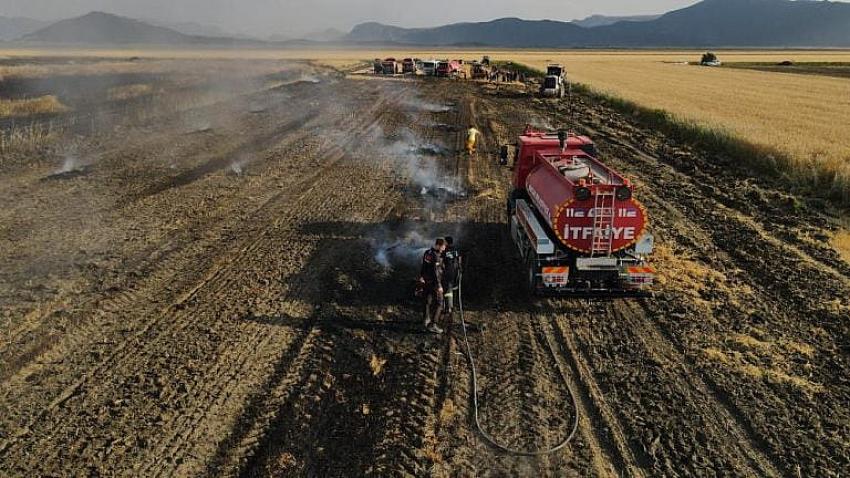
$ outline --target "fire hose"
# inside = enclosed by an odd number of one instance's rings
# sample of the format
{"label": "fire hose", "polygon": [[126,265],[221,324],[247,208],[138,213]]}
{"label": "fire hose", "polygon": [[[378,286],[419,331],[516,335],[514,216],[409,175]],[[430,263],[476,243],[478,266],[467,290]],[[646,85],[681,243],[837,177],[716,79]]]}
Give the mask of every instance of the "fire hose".
{"label": "fire hose", "polygon": [[[468,337],[467,326],[465,321],[462,294],[463,273],[461,269],[458,278],[458,307],[465,345],[467,358],[469,362],[472,380],[474,419],[476,427],[481,436],[494,447],[504,452],[512,455],[532,457],[548,455],[559,451],[566,447],[576,435],[578,424],[578,409],[574,391],[568,381],[564,380],[574,411],[574,418],[571,430],[567,437],[552,448],[536,450],[526,450],[516,449],[500,443],[482,427],[479,416],[479,393],[477,373],[475,362]],[[546,343],[551,348],[551,344]]]}

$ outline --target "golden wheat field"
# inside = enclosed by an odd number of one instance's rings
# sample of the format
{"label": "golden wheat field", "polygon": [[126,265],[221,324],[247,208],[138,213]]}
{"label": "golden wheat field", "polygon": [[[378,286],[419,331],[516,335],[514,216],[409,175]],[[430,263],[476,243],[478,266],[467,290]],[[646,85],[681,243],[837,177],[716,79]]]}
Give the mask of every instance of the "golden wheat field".
{"label": "golden wheat field", "polygon": [[[703,126],[726,131],[756,144],[777,148],[790,154],[793,161],[790,172],[801,180],[811,177],[811,169],[835,173],[834,187],[845,191],[850,190],[850,135],[847,128],[850,123],[850,80],[838,78],[720,68],[706,68],[685,64],[686,61],[699,61],[699,52],[627,53],[596,53],[529,54],[519,59],[539,68],[551,59],[567,64],[575,81],[587,84],[600,91],[632,101],[642,106],[665,110],[681,119],[692,120]],[[777,62],[788,59],[798,62],[850,62],[850,52],[721,52],[719,56],[726,62]]]}

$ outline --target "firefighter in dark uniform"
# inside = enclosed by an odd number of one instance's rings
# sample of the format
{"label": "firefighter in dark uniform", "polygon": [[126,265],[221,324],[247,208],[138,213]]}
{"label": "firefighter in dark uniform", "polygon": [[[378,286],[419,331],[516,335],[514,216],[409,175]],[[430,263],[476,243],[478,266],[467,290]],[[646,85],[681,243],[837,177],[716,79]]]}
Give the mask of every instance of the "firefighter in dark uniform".
{"label": "firefighter in dark uniform", "polygon": [[442,286],[443,276],[443,267],[442,254],[447,246],[444,239],[440,238],[435,241],[435,245],[424,253],[420,274],[420,283],[423,285],[425,302],[424,318],[426,329],[430,332],[439,334],[443,332],[437,323],[442,314],[444,290]]}
{"label": "firefighter in dark uniform", "polygon": [[461,257],[460,253],[454,246],[454,241],[452,237],[445,237],[446,247],[442,254],[443,266],[443,270],[442,284],[444,292],[444,308],[446,313],[450,315],[453,313],[454,299],[454,293],[457,289],[461,270]]}

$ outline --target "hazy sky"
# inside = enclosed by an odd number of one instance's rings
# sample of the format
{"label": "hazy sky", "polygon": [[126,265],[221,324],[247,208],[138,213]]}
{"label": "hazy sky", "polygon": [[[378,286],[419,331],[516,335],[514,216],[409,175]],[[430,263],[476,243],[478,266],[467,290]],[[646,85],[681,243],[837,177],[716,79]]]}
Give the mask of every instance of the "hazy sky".
{"label": "hazy sky", "polygon": [[402,26],[430,26],[461,21],[480,21],[509,16],[533,19],[573,20],[593,14],[622,15],[660,13],[692,4],[698,0],[597,0],[593,1],[563,0],[0,0],[0,16],[22,16],[50,20],[80,15],[93,10],[99,10],[126,16],[175,21],[192,21],[220,26],[230,31],[258,35],[306,32],[330,27],[347,30],[357,23],[371,20]]}

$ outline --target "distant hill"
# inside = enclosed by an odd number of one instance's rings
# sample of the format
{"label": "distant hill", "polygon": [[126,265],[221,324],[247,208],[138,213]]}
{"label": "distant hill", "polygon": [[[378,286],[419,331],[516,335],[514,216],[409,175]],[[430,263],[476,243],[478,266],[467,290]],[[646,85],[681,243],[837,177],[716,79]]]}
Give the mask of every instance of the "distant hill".
{"label": "distant hill", "polygon": [[110,44],[183,44],[252,45],[263,44],[263,42],[222,37],[216,37],[185,34],[172,29],[153,25],[133,19],[102,12],[93,12],[82,16],[60,21],[22,37],[21,40],[31,42]]}
{"label": "distant hill", "polygon": [[651,21],[659,18],[662,15],[657,15],[618,16],[593,15],[581,20],[575,20],[571,23],[587,28],[592,28],[602,26],[612,25],[619,22],[626,21],[632,21],[636,22],[647,21]]}
{"label": "distant hill", "polygon": [[594,29],[600,37],[595,38],[596,44],[606,44],[607,37],[613,46],[626,45],[661,46],[741,46],[764,47],[850,47],[850,4],[844,2],[771,0],[704,0],[698,4],[668,13],[656,20],[648,22],[624,22]]}
{"label": "distant hill", "polygon": [[345,39],[349,41],[360,42],[381,42],[432,45],[455,45],[474,44],[510,47],[544,47],[556,45],[574,45],[581,37],[585,29],[571,23],[546,20],[534,21],[523,20],[516,18],[505,18],[488,22],[478,23],[461,23],[432,28],[407,29],[374,23],[357,25]]}
{"label": "distant hill", "polygon": [[630,48],[653,47],[719,47],[723,46],[754,47],[850,47],[850,4],[844,2],[772,0],[705,0],[692,6],[667,13],[655,19],[623,20],[610,24],[588,27],[576,23],[551,21],[533,21],[509,18],[479,23],[461,23],[431,28],[415,28],[409,29],[373,23],[357,25],[345,39],[352,42],[413,44],[434,46],[472,44],[505,47],[543,47],[554,48],[621,47]]}
{"label": "distant hill", "polygon": [[60,21],[34,32],[24,36],[23,40],[34,41],[72,43],[115,44],[138,43],[191,43],[195,41],[195,37],[183,34],[168,28],[151,25],[137,20],[101,12],[93,12],[83,16]]}
{"label": "distant hill", "polygon": [[29,42],[108,44],[205,44],[235,46],[262,46],[291,47],[329,42],[337,43],[448,46],[454,45],[532,48],[630,48],[675,47],[703,48],[720,47],[850,47],[850,3],[806,0],[704,0],[699,3],[658,16],[618,17],[594,16],[574,22],[504,18],[486,22],[453,24],[429,28],[404,28],[371,22],[357,25],[347,35],[331,29],[306,35],[274,37],[277,43],[232,37],[220,29],[193,23],[171,23],[159,21],[154,24],[101,12],[97,12],[47,25],[33,20],[0,18],[0,40],[18,39]]}
{"label": "distant hill", "polygon": [[49,22],[28,18],[14,17],[6,17],[0,16],[0,41],[10,41],[43,28],[50,24]]}
{"label": "distant hill", "polygon": [[221,38],[235,36],[229,32],[218,26],[192,22],[175,22],[163,20],[140,18],[139,21],[158,27],[169,29],[190,36],[213,37]]}

